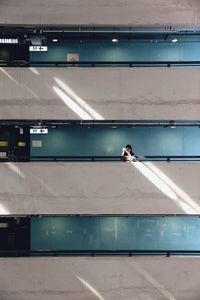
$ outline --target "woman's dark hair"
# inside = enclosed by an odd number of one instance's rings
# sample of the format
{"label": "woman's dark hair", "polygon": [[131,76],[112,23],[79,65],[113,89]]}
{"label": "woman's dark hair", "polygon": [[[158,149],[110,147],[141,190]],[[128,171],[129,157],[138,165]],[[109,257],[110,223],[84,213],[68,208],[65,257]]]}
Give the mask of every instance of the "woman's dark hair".
{"label": "woman's dark hair", "polygon": [[126,147],[126,149],[130,149],[130,155],[134,155],[133,151],[132,150],[132,146],[129,144],[127,144]]}

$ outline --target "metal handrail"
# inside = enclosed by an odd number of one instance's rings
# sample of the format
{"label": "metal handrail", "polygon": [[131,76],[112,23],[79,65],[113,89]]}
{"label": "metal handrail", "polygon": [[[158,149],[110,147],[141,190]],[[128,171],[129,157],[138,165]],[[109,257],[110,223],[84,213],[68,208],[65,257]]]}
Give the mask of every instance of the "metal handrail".
{"label": "metal handrail", "polygon": [[19,60],[16,60],[12,61],[5,61],[1,63],[6,67],[23,67],[36,66],[34,65],[41,66],[48,66],[49,68],[49,65],[55,67],[63,66],[67,67],[68,66],[77,67],[82,66],[91,67],[104,66],[102,65],[111,66],[116,66],[137,67],[146,67],[151,66],[149,67],[156,66],[162,67],[181,66],[200,66],[200,62],[199,60],[191,61],[151,61],[131,61],[133,60],[127,61],[76,61],[72,62],[68,61],[31,61]]}
{"label": "metal handrail", "polygon": [[[124,157],[120,156],[47,156],[49,155],[43,156],[17,156],[12,154],[7,156],[0,157],[0,162],[11,161],[19,162],[28,161],[51,161],[60,162],[58,161],[67,162],[76,162],[80,161],[80,162],[84,161],[93,162],[107,162],[105,161],[111,162],[111,161],[115,162],[122,161]],[[187,156],[189,155],[181,156],[172,156],[169,155],[165,156],[136,156],[136,161],[144,162],[147,161],[169,162],[176,161],[200,161],[200,155],[195,155]]]}
{"label": "metal handrail", "polygon": [[200,255],[200,249],[198,250],[171,250],[167,249],[157,250],[145,250],[126,249],[118,250],[99,250],[95,249],[81,250],[75,250],[71,249],[73,250],[0,250],[0,257],[13,257],[42,256],[93,256],[91,257],[100,256],[128,256],[130,257],[138,255],[164,255],[168,257],[172,256],[173,255]]}
{"label": "metal handrail", "polygon": [[200,61],[80,61],[76,62],[62,61],[30,61],[29,64],[32,65],[36,65],[40,64],[43,65],[52,64],[56,66],[56,65],[75,66],[88,65],[92,67],[104,65],[127,65],[125,66],[131,67],[143,65],[163,65],[169,67],[174,65],[178,66],[185,65],[200,65]]}

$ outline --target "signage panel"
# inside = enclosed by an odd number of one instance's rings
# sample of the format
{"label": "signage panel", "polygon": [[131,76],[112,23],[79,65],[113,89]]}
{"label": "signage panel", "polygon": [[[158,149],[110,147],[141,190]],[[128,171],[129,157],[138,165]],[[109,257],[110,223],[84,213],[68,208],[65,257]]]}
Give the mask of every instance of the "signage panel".
{"label": "signage panel", "polygon": [[30,134],[48,134],[48,129],[46,128],[31,128],[30,130]]}
{"label": "signage panel", "polygon": [[11,38],[0,38],[0,44],[18,44],[18,38],[15,39]]}
{"label": "signage panel", "polygon": [[47,52],[48,51],[48,47],[46,46],[29,46],[29,51],[43,52]]}

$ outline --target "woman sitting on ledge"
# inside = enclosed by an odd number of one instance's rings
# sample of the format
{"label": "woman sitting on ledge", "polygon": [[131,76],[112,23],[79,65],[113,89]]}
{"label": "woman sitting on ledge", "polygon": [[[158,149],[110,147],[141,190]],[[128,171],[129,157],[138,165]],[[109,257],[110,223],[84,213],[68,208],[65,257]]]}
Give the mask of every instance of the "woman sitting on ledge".
{"label": "woman sitting on ledge", "polygon": [[127,144],[125,148],[122,149],[122,157],[123,157],[122,159],[124,162],[129,161],[136,161],[135,155],[132,149],[132,146],[129,144]]}

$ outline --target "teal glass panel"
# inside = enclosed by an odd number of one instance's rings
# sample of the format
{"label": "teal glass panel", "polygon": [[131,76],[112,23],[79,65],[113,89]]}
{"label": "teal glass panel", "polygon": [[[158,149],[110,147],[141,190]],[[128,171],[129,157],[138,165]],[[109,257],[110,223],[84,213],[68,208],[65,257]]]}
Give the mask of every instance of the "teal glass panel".
{"label": "teal glass panel", "polygon": [[141,156],[184,156],[200,155],[200,128],[188,126],[181,126],[174,128],[165,128],[161,126],[153,127],[148,126],[138,127],[131,127],[129,128],[125,126],[114,128],[103,126],[94,126],[89,127],[85,126],[71,126],[64,128],[49,128],[48,134],[31,134],[31,145],[34,145],[33,141],[41,140],[42,147],[35,147],[31,146],[31,156],[53,156],[57,157],[62,156],[120,156],[122,148],[127,144],[131,144],[136,155]]}
{"label": "teal glass panel", "polygon": [[56,43],[48,43],[48,52],[30,52],[30,61],[67,61],[67,54],[74,53],[79,54],[79,60],[82,61],[191,61],[200,60],[200,41],[193,41],[173,43],[169,41],[160,41],[156,42],[146,41],[127,41],[125,40],[118,43],[113,43],[110,41],[90,41],[78,42],[72,41]]}
{"label": "teal glass panel", "polygon": [[199,216],[113,216],[66,216],[44,217],[31,217],[31,251],[45,250],[47,251],[64,250],[152,250],[200,250],[200,220]]}

